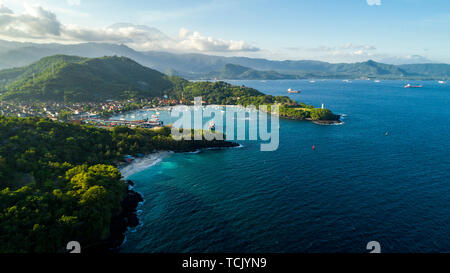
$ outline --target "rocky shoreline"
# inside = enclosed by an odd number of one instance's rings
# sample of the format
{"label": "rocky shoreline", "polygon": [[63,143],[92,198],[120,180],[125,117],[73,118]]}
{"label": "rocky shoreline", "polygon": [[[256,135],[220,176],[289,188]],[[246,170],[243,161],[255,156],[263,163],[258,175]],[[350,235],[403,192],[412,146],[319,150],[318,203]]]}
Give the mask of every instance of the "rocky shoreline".
{"label": "rocky shoreline", "polygon": [[306,121],[316,123],[314,124],[325,125],[341,124],[344,122],[340,120],[341,116],[342,115],[338,115],[338,118],[335,120],[314,120],[309,118],[303,119],[305,118],[301,118],[286,116],[280,116],[280,118],[289,120]]}
{"label": "rocky shoreline", "polygon": [[197,144],[191,147],[172,149],[171,151],[175,153],[184,153],[195,152],[200,150],[209,149],[218,149],[233,148],[241,146],[238,143],[229,141],[221,140],[213,140],[211,141],[205,141],[201,143],[197,143]]}
{"label": "rocky shoreline", "polygon": [[316,120],[311,122],[313,122],[313,123],[321,125],[329,125],[340,124],[344,123],[340,120]]}
{"label": "rocky shoreline", "polygon": [[122,210],[120,214],[112,218],[111,223],[110,236],[107,242],[109,245],[108,249],[116,249],[121,246],[125,239],[125,234],[128,228],[136,228],[139,224],[139,219],[137,215],[137,209],[140,203],[144,201],[143,196],[139,193],[133,190],[134,182],[130,180],[125,181],[128,185],[126,196],[122,202]]}
{"label": "rocky shoreline", "polygon": [[[130,180],[126,180],[127,188],[126,195],[121,204],[122,209],[120,213],[111,219],[109,239],[104,240],[97,245],[89,247],[86,252],[98,253],[105,252],[116,252],[125,241],[125,235],[129,228],[136,228],[140,223],[137,213],[138,208],[140,203],[144,201],[143,195],[133,190],[134,182]],[[209,145],[201,145],[184,149],[174,149],[174,153],[185,153],[194,152],[205,149],[219,149],[240,147],[240,144],[234,142],[222,141],[212,141],[213,145],[209,141]]]}
{"label": "rocky shoreline", "polygon": [[111,219],[110,230],[110,235],[107,240],[102,241],[99,245],[88,248],[86,252],[98,253],[105,252],[114,252],[118,250],[125,240],[125,235],[128,229],[137,227],[139,224],[139,219],[137,215],[137,209],[140,203],[144,201],[143,196],[137,192],[132,189],[134,182],[130,180],[127,180],[126,183],[128,186],[127,190],[126,195],[121,204],[122,208],[120,214],[115,216]]}

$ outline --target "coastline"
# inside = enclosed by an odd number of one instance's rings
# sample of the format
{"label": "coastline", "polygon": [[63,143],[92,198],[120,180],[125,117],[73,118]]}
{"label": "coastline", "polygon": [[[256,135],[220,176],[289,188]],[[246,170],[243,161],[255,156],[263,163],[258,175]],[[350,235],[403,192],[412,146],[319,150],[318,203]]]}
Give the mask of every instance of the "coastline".
{"label": "coastline", "polygon": [[339,119],[340,120],[313,120],[311,121],[315,124],[322,125],[340,125],[344,123],[344,122]]}
{"label": "coastline", "polygon": [[[342,115],[336,115],[338,118],[335,120],[314,120],[309,118],[303,119],[305,118],[301,118],[293,117],[289,116],[279,115],[279,117],[284,119],[302,121],[306,121],[314,123],[320,125],[340,125],[344,123],[341,119]],[[174,106],[152,107],[143,107],[143,108],[126,111],[121,113],[122,115],[130,113],[134,111],[144,110],[147,111],[170,111],[173,107],[180,106],[186,106],[184,105],[178,105]],[[225,107],[240,107],[245,108],[245,106],[241,105],[212,105],[210,106]],[[193,151],[189,150],[185,152],[191,152]]]}
{"label": "coastline", "polygon": [[84,250],[85,253],[112,253],[117,252],[121,245],[125,242],[126,236],[125,235],[129,228],[133,228],[138,226],[140,221],[137,215],[137,211],[139,204],[144,201],[143,196],[139,193],[133,190],[134,182],[130,180],[123,181],[128,185],[125,196],[121,203],[121,211],[118,215],[111,217],[110,229],[110,233],[108,238],[100,241],[98,244],[89,247]]}
{"label": "coastline", "polygon": [[342,115],[335,115],[339,117],[335,120],[314,120],[309,118],[305,118],[307,119],[293,117],[285,116],[280,115],[279,117],[283,119],[300,121],[304,121],[311,122],[318,125],[340,125],[344,123],[341,119],[342,117]]}
{"label": "coastline", "polygon": [[130,180],[126,180],[128,187],[126,194],[126,196],[122,202],[122,210],[120,214],[112,218],[111,223],[110,232],[110,236],[107,241],[109,251],[117,251],[120,247],[125,241],[126,237],[126,232],[131,228],[137,227],[140,223],[137,212],[139,206],[144,200],[143,195],[133,190],[134,182]]}
{"label": "coastline", "polygon": [[[116,167],[122,174],[128,187],[121,204],[122,208],[120,213],[111,219],[110,229],[110,233],[109,237],[101,242],[96,246],[91,247],[85,252],[105,252],[107,253],[119,251],[120,247],[126,242],[126,233],[131,229],[138,227],[141,223],[138,214],[139,207],[145,200],[142,194],[134,190],[135,183],[127,178],[132,175],[158,163],[170,153],[198,153],[204,150],[217,150],[229,148],[239,148],[243,147],[241,144],[233,142],[223,142],[224,144],[206,147],[178,150],[179,151],[159,151],[146,155],[143,158],[131,163],[119,164]],[[141,163],[141,167],[135,168],[135,165]]]}
{"label": "coastline", "polygon": [[[239,148],[243,146],[238,143],[225,141],[220,141],[214,140],[205,143],[201,142],[191,147],[166,151],[156,151],[137,159],[131,163],[117,162],[116,167],[122,174],[128,187],[121,205],[121,212],[111,219],[110,230],[110,235],[107,239],[100,242],[98,246],[90,248],[90,251],[97,250],[104,252],[117,252],[126,240],[126,233],[131,229],[135,228],[141,224],[138,214],[139,207],[145,200],[143,195],[133,189],[135,183],[127,178],[134,174],[150,167],[160,162],[169,153],[199,153],[205,150],[212,150],[230,148]],[[281,116],[280,114],[280,118],[287,119],[312,122],[319,125],[338,125],[343,123],[340,119],[342,115],[337,115],[337,120],[323,120],[301,119],[295,117]],[[167,107],[144,108],[127,111],[130,112],[138,110],[157,111],[165,111],[170,110],[171,106]],[[244,107],[240,105],[224,105],[224,107]]]}

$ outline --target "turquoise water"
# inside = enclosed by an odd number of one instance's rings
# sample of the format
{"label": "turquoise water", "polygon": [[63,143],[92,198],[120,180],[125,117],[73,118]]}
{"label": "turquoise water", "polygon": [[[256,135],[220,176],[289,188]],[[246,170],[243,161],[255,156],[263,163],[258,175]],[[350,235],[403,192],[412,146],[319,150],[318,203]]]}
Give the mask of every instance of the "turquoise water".
{"label": "turquoise water", "polygon": [[[234,84],[243,84],[272,95],[286,95],[287,88],[302,89],[303,93],[289,95],[294,99],[318,106],[323,103],[336,113],[345,114],[343,126],[323,126],[308,122],[280,120],[280,147],[275,152],[261,152],[259,142],[239,141],[245,147],[222,150],[214,150],[193,154],[179,154],[167,153],[159,155],[160,160],[150,167],[145,162],[136,168],[129,178],[136,182],[135,189],[144,195],[146,201],[141,208],[141,226],[127,234],[127,240],[120,251],[142,253],[171,252],[366,252],[366,243],[374,240],[380,242],[383,252],[450,252],[450,85],[423,81],[423,89],[404,89],[405,81],[383,81],[379,83],[364,81],[343,82],[330,80],[313,83],[306,81],[229,81]],[[140,117],[150,113],[139,111],[125,118]],[[161,119],[171,122],[166,113],[161,113]],[[318,148],[312,151],[312,144]]]}

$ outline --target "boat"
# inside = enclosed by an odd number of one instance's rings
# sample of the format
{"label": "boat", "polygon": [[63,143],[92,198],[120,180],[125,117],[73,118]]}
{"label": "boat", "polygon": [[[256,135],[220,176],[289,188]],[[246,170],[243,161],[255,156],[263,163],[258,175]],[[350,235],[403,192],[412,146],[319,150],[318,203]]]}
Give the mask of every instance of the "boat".
{"label": "boat", "polygon": [[156,112],[156,115],[160,115],[160,112]]}
{"label": "boat", "polygon": [[445,81],[438,81],[439,84],[445,84]]}
{"label": "boat", "polygon": [[310,83],[315,83],[316,81],[315,80],[311,80]]}
{"label": "boat", "polygon": [[286,91],[289,93],[297,93],[297,94],[302,92],[298,90],[293,90],[290,88]]}
{"label": "boat", "polygon": [[408,84],[403,87],[405,88],[421,88],[424,86],[420,85],[414,85]]}
{"label": "boat", "polygon": [[349,80],[341,80],[346,83],[351,83],[351,81]]}
{"label": "boat", "polygon": [[216,125],[214,121],[211,121],[209,127],[210,130],[215,131],[216,129]]}
{"label": "boat", "polygon": [[380,80],[376,80],[373,82],[377,83],[380,83]]}
{"label": "boat", "polygon": [[157,120],[153,121],[154,120],[143,123],[139,124],[139,127],[142,128],[150,128],[159,127],[163,125],[163,123],[162,122],[158,120],[156,121]]}
{"label": "boat", "polygon": [[130,155],[126,155],[124,158],[124,161],[128,163],[130,163],[136,159],[134,157]]}

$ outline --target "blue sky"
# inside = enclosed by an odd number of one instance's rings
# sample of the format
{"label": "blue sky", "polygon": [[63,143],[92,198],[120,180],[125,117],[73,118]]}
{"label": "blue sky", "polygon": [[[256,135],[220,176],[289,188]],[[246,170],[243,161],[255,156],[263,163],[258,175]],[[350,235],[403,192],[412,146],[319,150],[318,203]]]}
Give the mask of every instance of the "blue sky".
{"label": "blue sky", "polygon": [[[126,1],[86,0],[28,0],[22,1],[0,0],[0,39],[41,42],[111,42],[124,43],[138,50],[159,50],[179,52],[195,52],[218,55],[260,57],[275,59],[314,59],[335,62],[351,62],[371,59],[394,63],[423,62],[429,61],[450,63],[450,0],[306,0],[239,0],[130,0]],[[116,23],[130,23],[112,27]]]}

